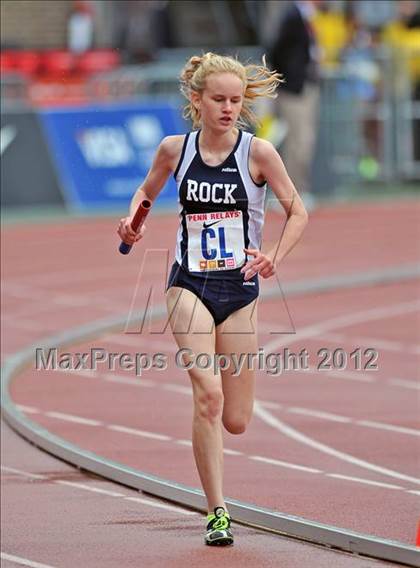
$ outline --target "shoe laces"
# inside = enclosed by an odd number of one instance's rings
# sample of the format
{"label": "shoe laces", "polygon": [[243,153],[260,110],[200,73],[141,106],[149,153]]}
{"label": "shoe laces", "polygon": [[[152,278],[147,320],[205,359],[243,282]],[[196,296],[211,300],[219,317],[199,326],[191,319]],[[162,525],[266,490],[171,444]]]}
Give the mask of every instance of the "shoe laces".
{"label": "shoe laces", "polygon": [[224,530],[229,528],[230,526],[230,519],[229,514],[225,512],[222,516],[217,517],[213,514],[208,516],[208,522],[209,520],[207,527],[208,530]]}

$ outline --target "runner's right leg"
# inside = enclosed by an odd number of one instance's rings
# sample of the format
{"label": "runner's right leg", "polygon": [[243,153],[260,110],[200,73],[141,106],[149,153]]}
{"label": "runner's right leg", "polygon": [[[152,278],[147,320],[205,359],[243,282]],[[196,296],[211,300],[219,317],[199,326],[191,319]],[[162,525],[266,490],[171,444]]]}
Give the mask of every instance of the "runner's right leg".
{"label": "runner's right leg", "polygon": [[[218,507],[226,508],[224,501],[222,488],[223,482],[223,443],[222,430],[223,394],[220,374],[214,374],[212,365],[209,369],[199,369],[195,366],[188,370],[192,384],[194,403],[194,410],[192,439],[194,455],[202,486],[208,502],[208,512],[213,513],[214,509]],[[197,296],[190,291],[179,287],[172,287],[167,290],[166,298],[172,331],[179,348],[189,348],[196,356],[200,353],[204,353],[213,358],[215,353],[215,339],[214,322],[210,313]],[[184,364],[190,361],[192,357],[184,356]]]}

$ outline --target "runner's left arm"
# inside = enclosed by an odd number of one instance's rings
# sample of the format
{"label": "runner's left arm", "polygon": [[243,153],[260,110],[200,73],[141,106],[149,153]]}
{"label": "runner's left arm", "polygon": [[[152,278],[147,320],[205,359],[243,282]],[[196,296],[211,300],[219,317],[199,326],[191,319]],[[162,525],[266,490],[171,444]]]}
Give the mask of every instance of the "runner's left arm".
{"label": "runner's left arm", "polygon": [[254,258],[246,263],[242,270],[245,274],[245,280],[250,279],[257,271],[264,279],[274,275],[276,268],[283,259],[294,247],[300,240],[308,221],[308,216],[302,200],[288,174],[281,158],[272,144],[259,138],[254,138],[251,150],[251,158],[258,169],[261,177],[265,179],[285,211],[287,219],[281,235],[277,243],[265,255],[260,251],[246,248],[246,252]]}

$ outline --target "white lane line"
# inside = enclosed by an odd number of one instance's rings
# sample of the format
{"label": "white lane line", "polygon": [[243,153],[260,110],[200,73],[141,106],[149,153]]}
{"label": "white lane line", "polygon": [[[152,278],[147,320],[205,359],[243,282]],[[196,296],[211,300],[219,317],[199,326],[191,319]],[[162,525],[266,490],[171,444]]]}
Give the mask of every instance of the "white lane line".
{"label": "white lane line", "polygon": [[161,387],[164,390],[172,391],[173,392],[177,392],[181,394],[191,395],[192,397],[192,391],[191,387],[186,387],[181,385],[166,383],[168,384],[162,384]]}
{"label": "white lane line", "polygon": [[30,414],[34,414],[39,412],[39,410],[34,407],[22,405],[17,404],[16,407],[21,411]]}
{"label": "white lane line", "polygon": [[106,335],[102,336],[101,341],[108,343],[129,347],[135,347],[139,350],[144,349],[143,345],[147,342],[148,349],[150,352],[150,347],[162,350],[176,351],[176,345],[174,341],[164,340],[162,338],[158,339],[158,337],[164,334],[147,332],[141,333],[126,333],[122,332],[119,334]]}
{"label": "white lane line", "polygon": [[55,480],[55,483],[88,491],[113,497],[125,497],[125,495],[121,493],[110,491],[96,487],[74,482],[71,482],[63,480]]}
{"label": "white lane line", "polygon": [[[46,312],[50,312],[57,309],[55,305],[54,297],[49,297],[45,304],[39,301],[31,304],[23,309],[12,314],[6,318],[4,318],[8,320],[8,325],[16,323],[16,326],[22,318],[27,318],[21,321],[35,322]],[[74,306],[67,306],[66,309],[74,309]],[[64,310],[64,306],[60,305],[61,309]]]}
{"label": "white lane line", "polygon": [[345,423],[349,423],[353,421],[350,418],[346,417],[325,412],[308,409],[297,407],[287,407],[287,412],[297,414],[314,417],[336,422]]}
{"label": "white lane line", "polygon": [[[71,280],[81,281],[86,280],[96,280],[101,274],[101,279],[106,278],[111,276],[111,272],[109,268],[103,269],[97,266],[93,272],[91,267],[88,269],[82,269],[66,272],[60,271],[31,275],[30,281],[33,286],[36,293],[44,293],[48,294],[48,290],[39,287],[35,288],[36,285],[41,286],[45,285],[50,286],[54,284],[58,286],[62,284],[70,285]],[[10,279],[7,283],[7,290],[11,290],[16,286],[18,286],[20,290],[27,290],[29,295],[31,291],[31,288],[23,283],[24,281],[28,281],[28,277],[24,275]],[[43,241],[31,241],[34,246],[38,243],[43,243]],[[65,240],[68,241],[68,235]]]}
{"label": "white lane line", "polygon": [[337,343],[351,343],[355,345],[379,349],[386,351],[400,352],[416,354],[420,354],[420,348],[414,345],[405,344],[401,342],[361,336],[354,336],[336,333],[328,333],[322,335],[319,339]]}
{"label": "white lane line", "polygon": [[362,372],[358,371],[354,371],[346,370],[340,371],[336,370],[322,371],[317,370],[316,372],[322,372],[324,377],[327,376],[334,378],[350,380],[369,383],[373,383],[377,381],[377,378]]}
{"label": "white lane line", "polygon": [[80,417],[64,413],[58,412],[51,411],[43,413],[50,418],[54,418],[74,423],[93,426],[99,426],[104,424],[99,421]]}
{"label": "white lane line", "polygon": [[[411,428],[367,420],[355,420],[349,417],[343,416],[321,411],[298,407],[284,407],[284,412],[318,418],[325,420],[361,426],[399,433],[409,435],[420,436],[420,430]],[[263,407],[268,408],[266,404],[259,402]]]}
{"label": "white lane line", "polygon": [[156,388],[157,384],[155,381],[136,376],[126,377],[128,376],[119,375],[111,373],[106,373],[102,375],[98,375],[98,378],[102,378],[109,382],[113,382],[138,387],[152,388]]}
{"label": "white lane line", "polygon": [[340,474],[326,473],[325,475],[332,478],[340,479],[369,485],[376,486],[383,488],[398,490],[404,490],[404,488],[400,486],[386,483],[369,480],[362,478],[344,475]]}
{"label": "white lane line", "polygon": [[180,439],[175,441],[176,444],[185,446],[190,447],[192,447],[192,442],[193,441],[189,440]]}
{"label": "white lane line", "polygon": [[391,317],[413,312],[420,309],[420,301],[410,301],[351,313],[340,316],[331,318],[319,323],[314,324],[304,327],[295,334],[291,334],[286,337],[276,338],[266,344],[264,348],[267,353],[290,344],[298,342],[302,340],[320,336],[327,332],[357,324]]}
{"label": "white lane line", "polygon": [[377,378],[373,376],[370,376],[360,372],[343,371],[325,370],[321,370],[313,368],[308,369],[292,371],[294,372],[310,374],[317,376],[321,376],[324,380],[326,378],[333,379],[337,379],[341,381],[345,380],[354,381],[365,383],[372,384],[377,382]]}
{"label": "white lane line", "polygon": [[319,474],[323,473],[322,471],[317,469],[299,465],[288,462],[285,462],[280,460],[258,456],[247,456],[252,460],[266,463],[286,468],[303,471],[309,473],[315,473]]}
{"label": "white lane line", "polygon": [[407,492],[415,495],[419,495],[420,497],[420,491],[412,490],[406,490]]}
{"label": "white lane line", "polygon": [[161,339],[156,339],[159,334],[145,333],[123,333],[119,334],[106,335],[101,338],[101,342],[118,345],[125,347],[135,347],[137,351],[144,350],[144,345],[147,344],[147,350],[150,352],[152,348],[160,351],[158,352],[171,352],[175,353],[177,349],[175,343],[170,341],[164,341]]}
{"label": "white lane line", "polygon": [[109,335],[101,337],[101,341],[105,342],[126,347],[133,347],[140,348],[142,343],[142,338],[143,340],[142,334],[128,334],[122,333],[120,334],[114,334],[110,336]]}
{"label": "white lane line", "polygon": [[[392,425],[366,420],[354,420],[348,417],[320,411],[298,407],[283,407],[289,413],[314,417],[341,423],[349,423],[372,428],[410,435],[420,436],[420,430]],[[174,440],[169,436],[152,432],[136,429],[119,425],[107,425],[101,422],[93,420],[57,412],[44,412],[46,416],[91,426],[104,426],[109,429],[118,432],[130,434],[161,441],[175,441],[177,444],[191,447],[193,443],[189,440]],[[169,384],[171,390],[177,391],[179,386],[179,392],[190,395],[192,391],[185,387]],[[243,455],[242,452],[238,452],[234,450],[224,449],[225,455]],[[270,403],[262,403],[258,401],[261,406],[268,408],[274,405]],[[282,406],[276,404],[274,408],[279,408]],[[41,412],[33,408],[33,412]]]}
{"label": "white lane line", "polygon": [[93,379],[94,378],[98,378],[98,373],[92,369],[70,370],[72,369],[59,369],[58,371],[89,378]]}
{"label": "white lane line", "polygon": [[366,347],[376,348],[380,348],[385,350],[396,351],[401,351],[403,348],[403,344],[400,342],[385,340],[377,338],[373,338],[358,336],[353,336],[337,333],[326,333],[321,336],[320,339],[336,343],[337,342],[349,342],[355,344],[360,344]]}
{"label": "white lane line", "polygon": [[[408,435],[420,436],[420,430],[379,422],[367,420],[355,420],[349,417],[316,410],[298,407],[289,407],[268,401],[258,401],[262,407],[285,411],[289,413],[313,417],[340,423],[345,423]],[[159,385],[152,380],[143,385],[144,380],[142,379],[135,383],[132,382],[136,379],[129,379],[121,376],[121,381],[131,385],[134,384],[149,387],[160,386],[162,389],[192,396],[191,388],[171,383],[167,383]],[[100,422],[84,418],[56,412],[44,413],[54,418],[60,419],[93,426],[103,425]],[[16,405],[21,410],[29,414],[42,412],[38,409],[21,405]],[[117,430],[128,433],[136,433],[122,426],[113,426],[111,429]],[[117,376],[110,375],[109,379],[113,379],[119,382],[120,378]],[[158,438],[159,434],[152,434],[158,439],[167,439],[165,438]],[[79,370],[77,373],[82,374]],[[102,378],[98,375],[97,378]]]}
{"label": "white lane line", "polygon": [[117,425],[110,424],[106,426],[108,429],[119,432],[124,433],[131,434],[142,437],[163,441],[170,441],[173,439],[166,435],[159,434],[155,433]]}
{"label": "white lane line", "polygon": [[[224,448],[224,454],[234,456],[243,456],[254,461],[259,461],[273,465],[303,471],[309,473],[323,474],[321,470],[272,458],[260,456],[251,456],[235,450]],[[188,447],[192,447],[192,441],[184,439],[174,439],[165,435],[140,430],[117,425],[111,425],[101,424],[109,429],[120,432],[163,441],[171,441],[179,445]],[[90,487],[75,483],[57,480],[56,482],[65,485],[70,485],[84,489],[91,489]],[[29,475],[19,470],[15,470],[11,468],[6,468],[2,466],[2,469],[23,475]],[[100,493],[101,492],[110,495],[110,492],[93,487],[92,491]],[[30,474],[35,478],[46,479],[45,476]],[[68,417],[60,413],[55,413],[56,416]],[[296,407],[290,407],[295,410],[306,410]],[[324,474],[331,476],[338,476],[338,474]],[[378,471],[378,466],[374,466],[371,464],[374,469]],[[382,468],[379,468],[382,471],[390,471]],[[370,480],[366,480],[366,484],[370,484]],[[261,406],[261,404],[256,402],[256,405]],[[346,480],[345,475],[341,479]],[[349,456],[354,460],[361,461]],[[389,484],[382,484],[385,487]],[[402,477],[407,479],[407,476]],[[407,493],[409,491],[404,489]]]}
{"label": "white lane line", "polygon": [[254,412],[263,422],[292,439],[300,443],[308,446],[323,453],[330,455],[338,459],[375,472],[384,475],[407,481],[411,483],[420,484],[420,479],[368,462],[319,442],[315,440],[282,422],[267,410],[256,402]]}
{"label": "white lane line", "polygon": [[332,369],[330,370],[326,369],[322,370],[314,366],[308,366],[307,368],[299,369],[294,369],[290,372],[303,374],[312,375],[322,376],[322,378],[331,378],[343,380],[350,380],[367,383],[374,383],[378,381],[376,377],[367,374],[360,371],[340,370],[340,371]]}
{"label": "white lane line", "polygon": [[411,389],[418,390],[420,390],[420,382],[412,381],[401,379],[388,379],[388,384],[395,386]]}
{"label": "white lane line", "polygon": [[44,475],[39,474],[35,474],[24,471],[18,469],[5,466],[1,465],[1,470],[4,471],[17,474],[23,476],[25,476],[36,479],[46,479],[48,478]]}
{"label": "white lane line", "polygon": [[156,382],[148,379],[145,379],[139,376],[133,375],[124,376],[113,373],[102,373],[92,370],[84,369],[86,370],[78,370],[60,369],[56,372],[62,372],[92,379],[96,378],[97,379],[120,384],[126,384],[131,386],[144,387],[149,388],[158,386]]}
{"label": "white lane line", "polygon": [[166,510],[175,512],[186,515],[199,515],[199,513],[192,511],[185,510],[178,507],[161,503],[156,503],[147,499],[140,498],[136,497],[125,497],[125,500],[142,503],[143,504],[148,505]]}
{"label": "white lane line", "polygon": [[401,433],[409,435],[420,436],[420,430],[404,427],[387,424],[368,420],[356,420],[355,424],[372,428],[390,431],[397,433]]}
{"label": "white lane line", "polygon": [[[172,505],[168,505],[158,502],[156,503],[152,500],[129,496],[122,493],[112,491],[80,483],[63,480],[59,480],[51,480],[51,483],[62,485],[81,490],[116,498],[122,498],[129,501],[138,502],[153,507],[172,511],[181,512],[186,515],[199,514],[194,512],[184,510]],[[28,478],[44,479],[48,479],[48,477],[44,475],[40,475],[1,465],[1,469],[8,472],[15,473]]]}
{"label": "white lane line", "polygon": [[[349,417],[338,415],[331,413],[296,407],[290,407],[271,401],[264,401],[258,400],[259,404],[265,408],[279,410],[284,410],[288,412],[316,417],[337,422],[356,424],[357,425],[392,431],[403,434],[420,436],[420,430],[411,429],[379,422],[360,420],[355,420]],[[98,374],[97,378],[113,382],[119,382],[133,386],[143,386],[149,388],[158,388],[187,395],[192,396],[191,388],[174,383],[162,383],[148,379],[139,378],[138,380],[121,376],[110,374],[106,374],[102,375]],[[417,383],[408,382],[410,388],[417,388]]]}
{"label": "white lane line", "polygon": [[[170,390],[184,394],[192,395],[191,388],[182,386],[175,383],[168,383],[158,382],[151,379],[145,379],[141,377],[135,377],[131,378],[111,373],[106,373],[102,374],[98,373],[96,377],[105,381],[125,384],[136,387],[157,388],[161,388],[165,390]],[[371,383],[376,381],[377,379],[368,375],[355,372],[351,375],[347,374],[350,372],[340,371],[334,377],[329,370],[321,373],[324,378],[333,378],[354,380]],[[381,378],[382,384],[390,384],[393,386],[416,389],[420,388],[418,383],[396,379],[385,380]],[[282,405],[268,401],[262,404],[268,408],[281,408]],[[320,374],[314,366],[308,370],[298,370],[293,372]],[[75,374],[80,374],[86,376],[80,371],[74,371]],[[69,372],[67,369],[62,372]]]}
{"label": "white lane line", "polygon": [[26,566],[32,568],[55,568],[50,565],[45,564],[34,561],[14,555],[8,554],[2,551],[0,554],[1,559],[6,560],[15,564],[22,566]]}
{"label": "white lane line", "polygon": [[233,450],[226,448],[224,448],[223,451],[226,455],[239,456],[243,455],[243,453],[239,451]]}

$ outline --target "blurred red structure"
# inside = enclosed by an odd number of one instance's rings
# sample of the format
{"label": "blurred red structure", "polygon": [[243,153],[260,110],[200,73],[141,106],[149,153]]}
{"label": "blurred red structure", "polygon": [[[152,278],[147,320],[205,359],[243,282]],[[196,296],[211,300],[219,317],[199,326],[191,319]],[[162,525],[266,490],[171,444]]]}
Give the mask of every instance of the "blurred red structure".
{"label": "blurred red structure", "polygon": [[121,59],[120,55],[117,51],[109,49],[98,49],[85,52],[79,55],[67,50],[38,51],[20,50],[5,50],[1,52],[1,73],[15,72],[19,72],[26,76],[32,76],[35,78],[43,76],[53,77],[65,75],[91,75],[97,73],[109,71],[118,67],[121,63]]}
{"label": "blurred red structure", "polygon": [[20,76],[27,86],[27,99],[35,106],[53,106],[62,104],[71,105],[84,104],[88,98],[87,94],[89,79],[94,75],[110,71],[120,66],[121,60],[119,52],[109,49],[97,49],[78,54],[68,50],[31,51],[27,50],[5,50],[1,52],[0,68],[2,80],[6,79],[8,75],[15,77]]}
{"label": "blurred red structure", "polygon": [[77,63],[77,58],[72,52],[63,50],[51,51],[42,53],[42,66],[41,70],[42,74],[51,78],[60,77],[74,73]]}
{"label": "blurred red structure", "polygon": [[2,75],[6,73],[13,72],[15,71],[15,52],[4,50],[6,51],[1,51],[0,56],[0,67],[1,73]]}
{"label": "blurred red structure", "polygon": [[116,68],[120,65],[120,57],[119,53],[113,50],[108,50],[104,49],[102,50],[87,51],[79,56],[77,64],[77,69],[80,73],[88,75],[91,74],[109,71]]}
{"label": "blurred red structure", "polygon": [[36,51],[24,50],[17,51],[9,50],[1,52],[1,73],[14,72],[20,73],[25,76],[34,76],[40,71],[41,57],[40,53]]}

